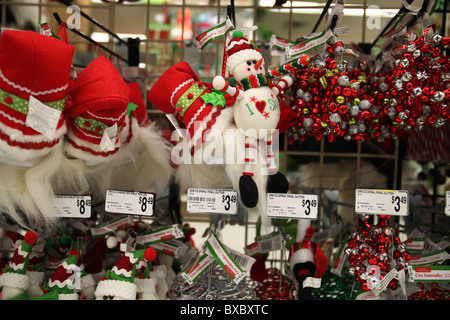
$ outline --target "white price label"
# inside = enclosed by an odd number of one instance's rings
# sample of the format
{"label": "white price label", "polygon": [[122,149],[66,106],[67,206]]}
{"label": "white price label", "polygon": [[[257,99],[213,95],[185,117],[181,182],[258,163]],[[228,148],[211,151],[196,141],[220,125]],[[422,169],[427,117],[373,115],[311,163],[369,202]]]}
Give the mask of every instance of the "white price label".
{"label": "white price label", "polygon": [[408,216],[408,191],[400,190],[386,190],[364,189],[357,189],[355,199],[355,209],[356,213],[361,214],[393,215],[400,216]]}
{"label": "white price label", "polygon": [[155,193],[148,193],[128,191],[114,190],[107,190],[106,194],[105,205],[105,211],[112,213],[120,213],[125,214],[136,215],[153,216],[155,212]]}
{"label": "white price label", "polygon": [[234,215],[237,214],[237,201],[238,199],[237,192],[233,190],[217,189],[203,189],[189,188],[187,192],[187,212],[194,213],[213,213]]}
{"label": "white price label", "polygon": [[55,211],[55,215],[59,217],[70,218],[91,218],[91,196],[63,195],[55,195],[52,200]]}
{"label": "white price label", "polygon": [[318,217],[318,195],[297,194],[269,193],[267,194],[267,214],[269,217],[282,218],[307,219],[316,220]]}
{"label": "white price label", "polygon": [[445,214],[448,216],[450,216],[450,191],[446,191],[445,196]]}

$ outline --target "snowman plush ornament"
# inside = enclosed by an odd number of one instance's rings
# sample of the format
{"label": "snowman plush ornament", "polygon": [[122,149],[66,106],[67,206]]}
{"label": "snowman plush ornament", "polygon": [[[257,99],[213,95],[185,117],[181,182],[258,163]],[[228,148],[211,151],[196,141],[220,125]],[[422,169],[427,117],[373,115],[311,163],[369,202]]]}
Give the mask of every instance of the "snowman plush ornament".
{"label": "snowman plush ornament", "polygon": [[[258,202],[258,189],[253,177],[255,173],[252,168],[256,160],[255,156],[260,154],[258,148],[267,147],[262,154],[266,156],[267,171],[261,174],[268,174],[267,181],[267,192],[274,193],[286,193],[289,187],[289,183],[284,175],[278,171],[273,150],[273,135],[280,119],[280,106],[277,96],[294,81],[288,74],[284,76],[275,84],[271,79],[280,74],[276,72],[266,73],[262,55],[244,35],[241,31],[234,31],[227,47],[227,62],[226,66],[230,76],[228,80],[221,76],[217,76],[212,80],[214,89],[228,93],[235,101],[233,106],[234,112],[234,121],[237,127],[245,136],[245,170],[239,180],[239,190],[242,202],[248,209],[256,206]],[[308,56],[304,61],[310,61]]]}

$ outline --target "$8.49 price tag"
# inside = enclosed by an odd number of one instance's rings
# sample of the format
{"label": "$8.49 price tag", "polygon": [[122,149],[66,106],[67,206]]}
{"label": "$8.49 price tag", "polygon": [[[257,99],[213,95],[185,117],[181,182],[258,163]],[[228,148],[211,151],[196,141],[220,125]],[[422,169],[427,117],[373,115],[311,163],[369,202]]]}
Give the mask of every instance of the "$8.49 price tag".
{"label": "$8.49 price tag", "polygon": [[59,217],[72,218],[91,218],[91,196],[65,195],[56,195],[52,200],[55,211],[55,215]]}
{"label": "$8.49 price tag", "polygon": [[148,193],[127,191],[115,190],[107,190],[106,194],[105,205],[105,211],[112,213],[118,213],[134,215],[138,215],[153,216],[155,211],[155,193]]}
{"label": "$8.49 price tag", "polygon": [[355,211],[359,214],[368,214],[389,215],[404,216],[408,216],[408,191],[400,190],[384,190],[362,189],[357,189],[355,196]]}
{"label": "$8.49 price tag", "polygon": [[296,219],[310,219],[314,220],[318,218],[318,196],[311,194],[294,194],[272,193],[268,193],[267,198],[267,215],[270,217]]}
{"label": "$8.49 price tag", "polygon": [[187,194],[187,211],[191,213],[209,213],[228,214],[232,215],[237,214],[237,192],[233,190],[215,189],[203,189],[189,188]]}

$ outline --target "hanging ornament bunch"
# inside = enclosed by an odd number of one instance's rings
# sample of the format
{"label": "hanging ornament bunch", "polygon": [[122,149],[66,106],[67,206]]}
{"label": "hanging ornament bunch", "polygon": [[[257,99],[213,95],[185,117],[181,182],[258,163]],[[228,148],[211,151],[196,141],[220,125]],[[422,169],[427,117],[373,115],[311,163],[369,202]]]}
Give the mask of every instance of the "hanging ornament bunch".
{"label": "hanging ornament bunch", "polygon": [[[390,216],[382,215],[378,216],[380,221],[376,224],[372,225],[368,224],[368,215],[360,215],[364,227],[357,227],[357,231],[348,238],[345,250],[350,265],[348,269],[349,273],[359,282],[362,290],[369,291],[389,273],[392,271],[400,271],[406,269],[406,266],[411,257],[410,253],[406,250],[405,244],[400,241],[398,234],[398,230],[389,226],[389,221]],[[389,282],[387,286],[389,289],[394,290],[398,288],[398,279],[394,277]]]}
{"label": "hanging ornament bunch", "polygon": [[279,269],[275,268],[269,268],[267,272],[268,272],[268,277],[262,281],[257,284],[254,290],[258,299],[263,300],[296,300],[293,292],[294,287],[292,282],[287,276],[283,275]]}
{"label": "hanging ornament bunch", "polygon": [[328,44],[325,56],[317,56],[313,58],[308,68],[296,72],[296,79],[292,87],[291,107],[297,114],[297,124],[288,130],[288,143],[301,142],[308,137],[313,137],[318,141],[325,138],[332,143],[339,137],[349,140],[361,140],[382,142],[386,139],[403,137],[412,129],[420,129],[424,126],[441,126],[450,118],[447,108],[450,97],[450,61],[442,50],[450,43],[450,38],[435,34],[431,38],[427,36],[431,27],[429,27],[422,36],[410,41],[408,44],[396,47],[389,53],[395,61],[390,69],[372,73],[368,64],[363,61],[357,67],[349,66],[342,56],[349,52],[340,41]]}
{"label": "hanging ornament bunch", "polygon": [[450,95],[450,62],[449,57],[445,56],[443,49],[450,44],[450,37],[443,37],[439,34],[429,35],[432,28],[435,32],[435,26],[430,26],[424,31],[423,35],[412,40],[408,44],[399,46],[392,50],[392,56],[396,59],[391,72],[386,75],[386,82],[389,87],[385,98],[390,100],[387,105],[386,114],[393,122],[393,128],[399,131],[408,131],[412,128],[420,129],[426,126],[441,127],[450,117],[448,106]]}

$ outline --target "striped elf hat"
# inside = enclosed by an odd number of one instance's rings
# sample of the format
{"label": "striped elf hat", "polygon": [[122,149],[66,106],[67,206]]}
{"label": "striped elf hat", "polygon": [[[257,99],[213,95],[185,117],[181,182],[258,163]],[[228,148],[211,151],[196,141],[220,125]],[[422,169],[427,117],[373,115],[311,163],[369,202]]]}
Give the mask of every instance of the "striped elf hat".
{"label": "striped elf hat", "polygon": [[143,259],[150,261],[154,260],[156,256],[156,252],[154,248],[147,248],[145,249],[138,250],[131,252],[125,252],[119,260],[118,260],[110,271],[108,277],[101,280],[97,285],[95,295],[97,300],[115,299],[136,300],[137,288],[134,282],[135,278],[137,262]]}
{"label": "striped elf hat", "polygon": [[30,280],[27,272],[29,261],[31,251],[38,238],[37,234],[32,231],[28,231],[23,238],[23,240],[19,240],[15,241],[16,248],[12,257],[8,265],[7,269],[0,277],[0,287],[6,287],[17,288],[23,290],[27,290],[30,284]]}
{"label": "striped elf hat", "polygon": [[[62,112],[65,107],[65,102],[68,90],[74,47],[54,37],[46,36],[32,31],[2,30],[0,37],[0,161],[21,166],[32,166],[35,159],[45,156],[55,147],[62,144],[66,128]],[[39,112],[29,116],[28,120],[38,117],[39,128],[31,125],[27,121],[31,108],[35,108],[37,104]],[[37,100],[38,104],[29,103]]]}
{"label": "striped elf hat", "polygon": [[78,262],[79,257],[80,253],[78,250],[71,250],[69,253],[69,257],[62,262],[55,271],[50,278],[48,282],[48,286],[51,291],[55,290],[59,293],[58,298],[60,300],[78,300],[78,295],[76,291],[80,275],[79,271]]}
{"label": "striped elf hat", "polygon": [[123,128],[129,100],[129,88],[112,62],[103,56],[99,56],[88,65],[84,70],[80,72],[71,93],[71,104],[65,109],[65,115],[68,122],[67,139],[65,150],[68,156],[84,160],[90,165],[109,161],[118,151],[120,146],[119,133]]}

